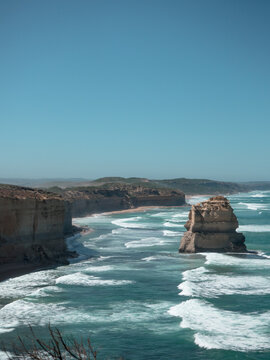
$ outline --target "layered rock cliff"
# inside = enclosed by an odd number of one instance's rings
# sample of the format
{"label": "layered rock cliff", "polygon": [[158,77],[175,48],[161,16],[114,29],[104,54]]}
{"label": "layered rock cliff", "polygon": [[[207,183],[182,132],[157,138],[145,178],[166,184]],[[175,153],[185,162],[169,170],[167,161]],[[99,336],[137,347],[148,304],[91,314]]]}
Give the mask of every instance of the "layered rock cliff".
{"label": "layered rock cliff", "polygon": [[65,264],[70,253],[67,251],[64,236],[72,232],[72,217],[85,216],[94,213],[127,209],[143,206],[176,206],[185,204],[185,196],[182,192],[175,190],[146,188],[141,186],[112,184],[105,187],[75,188],[63,190],[58,193],[47,192],[40,190],[9,185],[0,185],[0,276],[5,264],[21,264],[22,266],[32,264],[40,265],[57,264]]}
{"label": "layered rock cliff", "polygon": [[207,201],[193,205],[189,214],[189,219],[185,226],[187,230],[181,241],[179,252],[186,252],[190,253],[207,251],[220,252],[246,252],[246,247],[244,243],[245,239],[244,235],[236,232],[238,225],[238,221],[230,205],[229,200],[222,196],[217,196],[211,198]]}
{"label": "layered rock cliff", "polygon": [[86,187],[66,189],[60,192],[66,201],[70,202],[72,217],[78,217],[100,212],[104,212],[122,210],[143,206],[179,206],[185,204],[185,194],[181,191],[169,189],[163,189],[149,188],[135,185],[117,184],[110,184],[105,187]]}
{"label": "layered rock cliff", "polygon": [[65,202],[61,196],[43,191],[9,185],[0,185],[0,265],[9,263],[36,264],[67,263],[67,258],[68,254],[64,238],[64,235],[72,231],[70,205]]}

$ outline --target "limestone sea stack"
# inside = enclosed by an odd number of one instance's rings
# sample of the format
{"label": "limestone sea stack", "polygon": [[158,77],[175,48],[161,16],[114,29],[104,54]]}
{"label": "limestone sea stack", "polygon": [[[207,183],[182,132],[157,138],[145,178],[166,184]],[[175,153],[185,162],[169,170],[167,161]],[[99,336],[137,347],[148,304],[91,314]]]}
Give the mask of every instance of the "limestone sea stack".
{"label": "limestone sea stack", "polygon": [[185,225],[187,230],[181,240],[179,251],[184,253],[207,252],[246,252],[245,239],[244,234],[236,232],[238,225],[238,221],[230,204],[228,199],[222,196],[211,197],[209,200],[192,206],[189,215],[189,219]]}

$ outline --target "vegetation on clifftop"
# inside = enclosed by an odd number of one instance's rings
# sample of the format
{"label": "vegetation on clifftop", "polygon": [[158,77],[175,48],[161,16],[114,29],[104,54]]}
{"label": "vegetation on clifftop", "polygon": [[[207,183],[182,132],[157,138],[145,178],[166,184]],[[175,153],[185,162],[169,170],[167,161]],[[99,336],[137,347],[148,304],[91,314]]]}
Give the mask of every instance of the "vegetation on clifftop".
{"label": "vegetation on clifftop", "polygon": [[[151,180],[143,178],[139,178],[131,177],[133,178],[113,177],[105,177],[86,183],[81,183],[78,187],[78,184],[73,184],[76,186],[71,186],[65,187],[65,190],[70,190],[87,191],[85,190],[92,191],[96,189],[126,189],[134,187],[139,187],[157,189],[179,190],[188,195],[201,194],[211,194],[215,195],[222,194],[230,194],[240,192],[247,192],[252,190],[251,186],[245,184],[230,182],[226,182],[204,179],[191,179],[181,178],[161,180]],[[64,193],[63,187],[53,187],[48,190],[58,193]],[[269,187],[270,189],[270,182]]]}

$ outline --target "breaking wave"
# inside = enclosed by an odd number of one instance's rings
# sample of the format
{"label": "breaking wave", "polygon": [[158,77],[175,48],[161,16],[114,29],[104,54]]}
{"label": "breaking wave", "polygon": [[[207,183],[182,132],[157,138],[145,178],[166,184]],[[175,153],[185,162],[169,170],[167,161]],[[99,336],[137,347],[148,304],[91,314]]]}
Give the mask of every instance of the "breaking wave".
{"label": "breaking wave", "polygon": [[270,323],[270,312],[266,312],[261,314],[255,313],[242,314],[220,309],[205,301],[197,299],[190,299],[178,305],[171,307],[168,312],[170,315],[183,318],[180,324],[181,328],[189,328],[195,332],[194,338],[197,345],[203,348],[212,349],[221,349],[243,351],[256,351],[270,349],[270,339],[268,334]]}
{"label": "breaking wave", "polygon": [[258,194],[251,195],[251,197],[258,198],[268,197],[267,196],[267,195],[260,193]]}
{"label": "breaking wave", "polygon": [[51,270],[46,271],[42,271],[36,272],[10,279],[0,283],[0,298],[17,298],[25,296],[31,293],[36,290],[40,287],[54,284],[54,280],[56,277],[56,273]]}
{"label": "breaking wave", "polygon": [[106,265],[102,266],[92,266],[88,267],[83,271],[94,272],[104,272],[108,271],[113,270],[113,266],[109,265]]}
{"label": "breaking wave", "polygon": [[135,229],[148,228],[148,226],[147,224],[143,224],[140,222],[139,221],[143,218],[139,217],[133,217],[129,218],[119,219],[111,221],[111,223],[120,227],[127,228]]}
{"label": "breaking wave", "polygon": [[180,295],[185,296],[215,298],[221,295],[233,295],[237,294],[242,295],[263,295],[270,294],[270,278],[261,276],[242,276],[229,274],[227,275],[219,275],[206,271],[202,271],[202,272],[190,270],[183,273],[185,281],[181,283],[178,287],[181,290]]}
{"label": "breaking wave", "polygon": [[174,218],[180,218],[178,217],[182,218],[186,218],[184,219],[188,218],[189,212],[181,212],[183,213],[178,213],[171,216]]}
{"label": "breaking wave", "polygon": [[246,203],[240,202],[239,205],[243,205],[247,207],[247,209],[252,210],[267,210],[267,206],[265,204],[251,203]]}
{"label": "breaking wave", "polygon": [[268,268],[270,265],[270,263],[269,259],[268,259],[263,256],[257,256],[245,254],[243,254],[243,257],[234,255],[229,255],[218,253],[200,253],[206,257],[206,261],[205,264],[207,265],[232,266],[237,266],[249,268]]}
{"label": "breaking wave", "polygon": [[182,227],[183,229],[184,225],[185,224],[173,223],[168,221],[164,223],[163,226],[168,227]]}
{"label": "breaking wave", "polygon": [[128,248],[133,248],[148,247],[157,246],[161,246],[165,244],[165,240],[162,239],[157,237],[147,237],[149,238],[144,238],[140,240],[136,240],[125,243],[125,247]]}
{"label": "breaking wave", "polygon": [[152,256],[148,257],[142,258],[142,261],[148,261],[146,262],[152,261],[157,259],[157,257],[155,256]]}
{"label": "breaking wave", "polygon": [[240,225],[237,231],[254,232],[270,232],[270,225]]}
{"label": "breaking wave", "polygon": [[60,277],[56,280],[56,284],[72,285],[81,286],[112,286],[127,285],[133,283],[133,281],[127,280],[112,280],[102,279],[98,277],[87,275],[80,272],[79,272],[71,274]]}
{"label": "breaking wave", "polygon": [[168,230],[163,230],[163,235],[167,237],[177,237],[183,235],[183,232],[179,232]]}

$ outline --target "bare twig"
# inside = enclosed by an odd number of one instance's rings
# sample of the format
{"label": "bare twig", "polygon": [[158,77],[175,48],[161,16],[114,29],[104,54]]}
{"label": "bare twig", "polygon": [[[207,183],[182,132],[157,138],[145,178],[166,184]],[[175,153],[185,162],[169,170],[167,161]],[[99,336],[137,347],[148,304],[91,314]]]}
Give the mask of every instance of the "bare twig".
{"label": "bare twig", "polygon": [[30,360],[64,360],[68,359],[83,360],[97,360],[97,353],[92,347],[89,337],[84,342],[82,338],[79,343],[75,338],[65,339],[58,328],[53,329],[50,324],[48,325],[49,339],[47,342],[39,338],[36,334],[33,328],[29,325],[30,335],[23,338],[18,335],[17,344],[13,344],[9,351],[4,345],[3,347],[9,360],[21,359]]}

